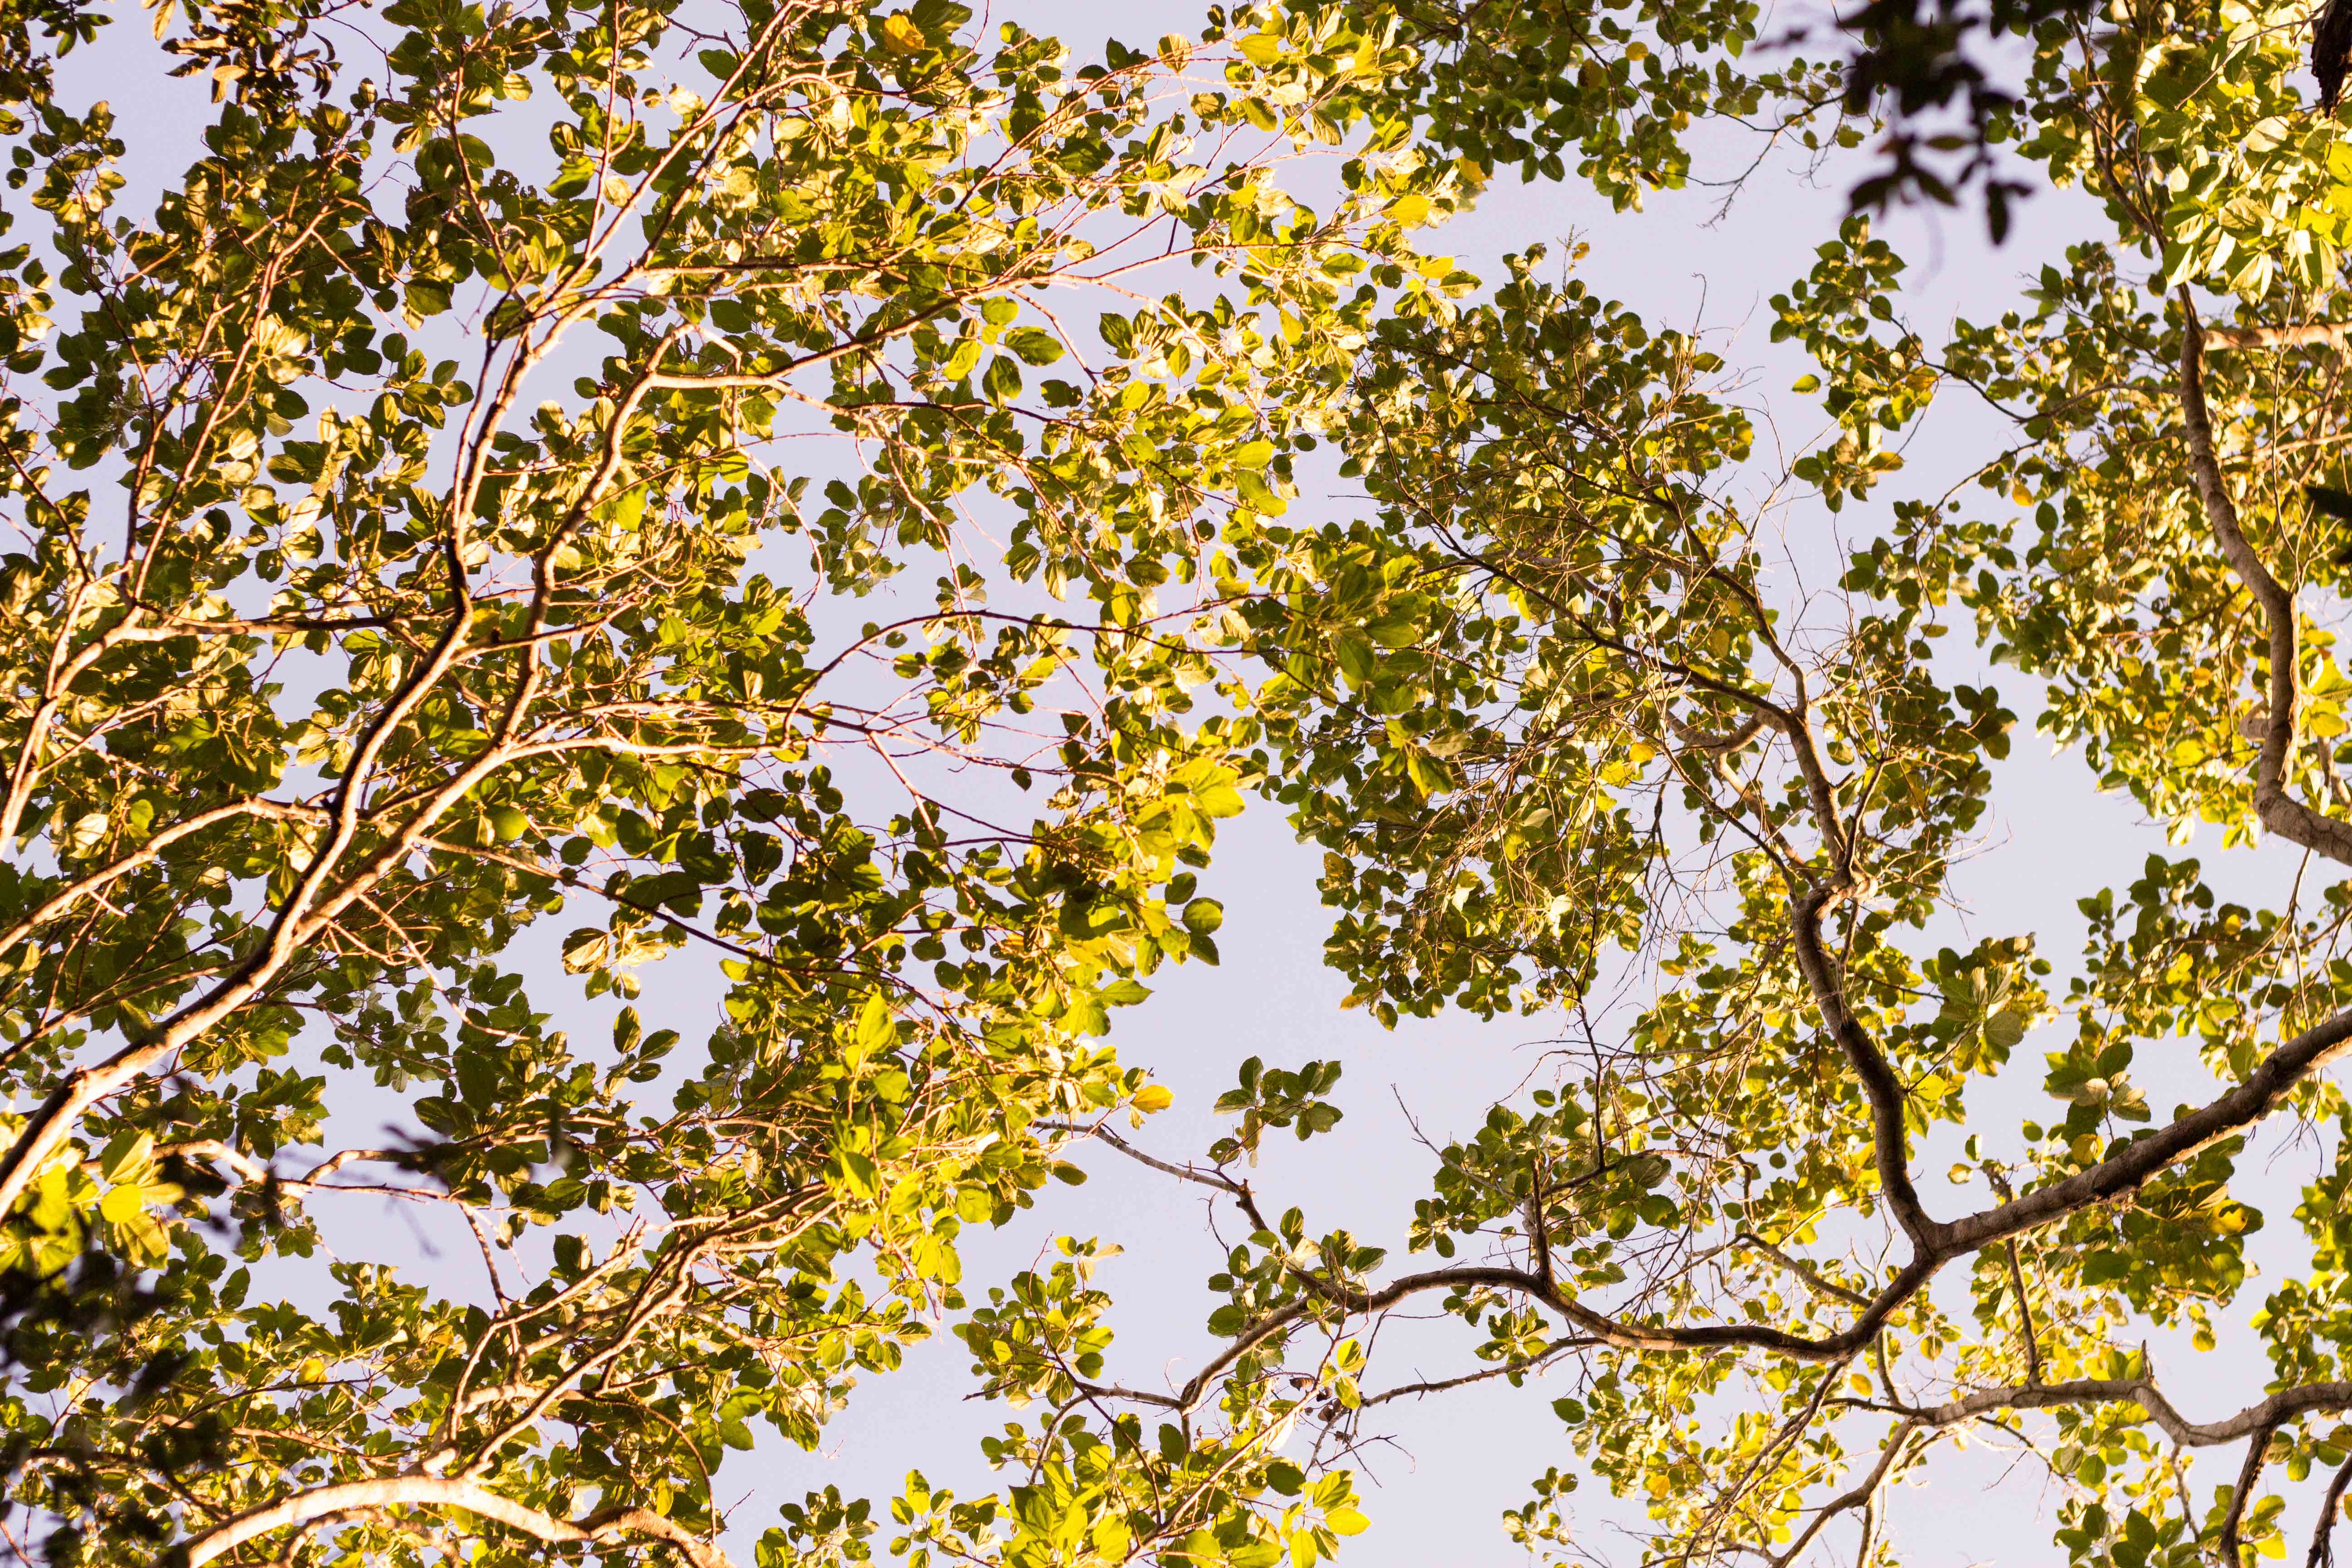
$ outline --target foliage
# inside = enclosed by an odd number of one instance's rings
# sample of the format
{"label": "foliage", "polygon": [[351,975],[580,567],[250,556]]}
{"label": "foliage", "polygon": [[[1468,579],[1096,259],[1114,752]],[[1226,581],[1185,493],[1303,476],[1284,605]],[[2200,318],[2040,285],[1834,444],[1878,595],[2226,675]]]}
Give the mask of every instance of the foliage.
{"label": "foliage", "polygon": [[2090,0],[1987,0],[1979,6],[1958,0],[1868,0],[1839,16],[1841,26],[1857,40],[1843,77],[1846,106],[1855,111],[1876,107],[1888,121],[1879,166],[1855,183],[1851,195],[1856,209],[1882,209],[1908,197],[1955,205],[1966,186],[1981,184],[1990,236],[1997,245],[2007,237],[2013,220],[2011,203],[2032,193],[2033,184],[2003,166],[2000,147],[2014,136],[2021,104],[1998,58],[2011,38],[2095,26],[2105,19],[2104,7]]}
{"label": "foliage", "polygon": [[[57,1563],[432,1555],[467,1537],[717,1561],[715,1471],[762,1426],[809,1447],[859,1372],[886,1372],[960,1293],[959,1228],[1002,1221],[1060,1173],[1058,1121],[1168,1101],[1098,1038],[1160,963],[1214,958],[1215,900],[1192,896],[1218,821],[1243,807],[1229,728],[1193,710],[1202,551],[1236,495],[1272,498],[1276,451],[1339,393],[1368,312],[1436,297],[1387,259],[1450,183],[1409,156],[1382,93],[1405,55],[1346,24],[1179,41],[1087,68],[1013,25],[982,41],[960,5],[483,6],[407,0],[365,16],[381,77],[352,69],[343,8],[269,1],[161,7],[166,65],[212,80],[216,108],[199,155],[143,218],[120,205],[129,153],[108,110],[60,101],[50,64],[107,19],[66,8],[8,11],[9,204],[0,445],[18,546],[0,574],[7,686],[0,892],[10,1143],[0,1162],[5,1261],[37,1299],[17,1303],[6,1404],[13,1499]],[[323,1211],[391,1197],[459,1216],[481,1244],[480,1291],[440,1294],[324,1247]],[[693,1046],[632,1006],[645,965],[691,946],[725,974],[723,1022]],[[569,913],[561,962],[613,1016],[609,1044],[554,1029],[529,932]],[[1270,183],[1273,161],[1365,136],[1324,213]],[[1233,1478],[1207,1465],[1201,1496],[1143,1533],[1234,1529]],[[411,1142],[345,1146],[389,1092]],[[1192,301],[1173,289],[1188,260],[1217,283]]]}
{"label": "foliage", "polygon": [[[1531,251],[1475,304],[1375,328],[1340,439],[1371,515],[1298,533],[1249,616],[1267,788],[1324,851],[1331,959],[1375,1016],[1567,1012],[1557,1073],[1449,1145],[1407,1236],[1431,1266],[1398,1273],[1295,1213],[1273,1224],[1218,1151],[1191,1175],[1223,1189],[1255,1231],[1212,1285],[1234,1296],[1211,1325],[1261,1362],[1288,1334],[1370,1342],[1388,1310],[1428,1298],[1462,1321],[1467,1371],[1353,1393],[1325,1415],[1320,1451],[1339,1455],[1377,1432],[1366,1410],[1478,1378],[1570,1378],[1554,1408],[1583,1470],[1648,1513],[1648,1562],[1893,1560],[1890,1489],[1960,1437],[2013,1441],[2063,1489],[2060,1542],[2078,1563],[2217,1562],[2282,1551],[2285,1502],[2263,1480],[2342,1466],[2310,1530],[2321,1561],[2352,1468],[2337,1207],[2347,1101],[2324,1071],[2352,1038],[2345,938],[2348,733],[2332,618],[2349,554],[2305,486],[2341,486],[2342,354],[2352,338],[2339,222],[2352,153],[2297,98],[2300,8],[2117,6],[2109,28],[2044,15],[2011,127],[2051,182],[2088,187],[2114,228],[2044,273],[2020,310],[1933,343],[1901,315],[1903,260],[1854,218],[1774,302],[1774,338],[1803,345],[1830,433],[1776,468],[1761,465],[1735,376],[1700,344],[1597,298]],[[2064,978],[2024,932],[1937,948],[1958,860],[1974,849],[2016,715],[1942,646],[1957,612],[1990,659],[2028,678],[2046,731],[2169,833],[2218,824],[2226,847],[2284,839],[2283,908],[2225,901],[2195,860],[2152,855],[2139,882],[2083,898],[2084,959]],[[1904,442],[1954,386],[2014,423],[1960,491],[1901,495]],[[1792,493],[1885,531],[1848,550],[1837,595],[1809,604],[1775,588],[1766,545]],[[2237,1411],[2200,1421],[2175,1408],[2148,1334],[2259,1347],[2272,1372]],[[2267,1217],[2238,1179],[2253,1138],[2276,1154],[2302,1127],[2298,1259],[2260,1297],[2246,1245]],[[1579,1470],[1553,1468],[1506,1525],[1538,1555],[1586,1557],[1570,1510]],[[2057,1109],[2004,1130],[1988,1084],[2031,1072]],[[2170,1038],[2193,1041],[2198,1067],[2159,1073],[2188,1102],[2161,1113],[2137,1064]],[[2231,1471],[2191,1470],[2194,1450],[2226,1445]],[[2043,1072],[2020,1048],[2055,1023]]]}
{"label": "foliage", "polygon": [[[2003,8],[2034,51],[2014,101],[1943,58],[1972,36],[1955,12],[1884,7],[1871,37],[1924,49],[1923,87],[1763,50],[1752,5],[1329,2],[1205,13],[1202,31],[1097,62],[943,0],[507,6],[230,0],[159,9],[162,47],[216,100],[203,153],[143,218],[121,210],[130,154],[107,111],[58,101],[55,59],[109,37],[72,5],[9,10],[0,64],[16,204],[0,300],[7,508],[0,939],[9,1500],[52,1562],[727,1561],[718,1470],[764,1427],[811,1447],[853,1386],[946,1321],[1009,1421],[982,1447],[995,1488],[806,1496],[759,1540],[761,1568],[864,1562],[1314,1565],[1370,1525],[1350,1457],[1414,1400],[1489,1379],[1544,1399],[1563,1436],[1507,1532],[1539,1556],[1580,1561],[1583,1479],[1647,1518],[1647,1561],[1893,1559],[1889,1493],[1963,1437],[2035,1438],[2072,1561],[2137,1567],[2283,1551],[2288,1479],[2336,1469],[2311,1549],[2322,1557],[2352,1468],[2352,1289],[2339,1233],[2352,1110],[2326,1070],[2351,1041],[2351,680],[2335,657],[2347,556],[2304,486],[2342,488],[2352,154],[2294,80],[2307,17],[2291,6]],[[1417,242],[1505,171],[1585,181],[1617,208],[1693,179],[1692,130],[1733,121],[1822,155],[1860,143],[1842,95],[1888,90],[1906,111],[1966,99],[2053,184],[2087,187],[2110,223],[2000,320],[1933,334],[1904,320],[1902,258],[1854,217],[1771,302],[1828,434],[1777,454],[1738,370],[1528,248],[1487,281]],[[1342,1062],[1248,1063],[1200,1161],[1154,1149],[1168,1093],[1104,1037],[1163,963],[1216,960],[1215,828],[1256,793],[1320,852],[1330,960],[1367,1017],[1557,1016],[1570,1039],[1538,1078],[1447,1142],[1411,1216],[1314,1216],[1259,1191],[1258,1155],[1339,1123]],[[2128,889],[2068,889],[2088,942],[2065,970],[2026,931],[1949,943],[1947,916],[2023,707],[2178,845],[2204,822],[2286,889],[2276,908],[2226,899],[2199,861],[2158,851]],[[961,1242],[1082,1177],[1081,1146],[1141,1161],[1238,1218],[1207,1279],[1214,1350],[1180,1387],[1121,1378],[1093,1240],[967,1288]],[[484,1268],[471,1296],[327,1252],[330,1205],[391,1198],[467,1226]],[[1956,391],[2014,425],[1950,494],[1912,492],[1905,442]],[[2270,1385],[2209,1420],[2175,1407],[2168,1335],[2266,1356]],[[1389,1313],[1433,1304],[1460,1326],[1461,1369],[1403,1382],[1377,1351]],[[1774,573],[1774,529],[1836,513],[1848,537],[1834,593],[1805,600]],[[691,1045],[656,1015],[650,964],[718,971],[723,1021]],[[2302,1254],[2258,1299],[2248,1237],[2293,1223]],[[2291,1215],[2241,1182],[2252,1151],[2303,1164]],[[1361,509],[1305,524],[1291,504],[1334,470]],[[552,1026],[562,990],[612,1022],[593,1046]],[[1993,1110],[2023,1080],[2052,1106],[2013,1127]],[[395,1099],[406,1141],[346,1135]],[[1395,1224],[1413,1268],[1341,1224]],[[383,79],[344,60],[360,26]]]}

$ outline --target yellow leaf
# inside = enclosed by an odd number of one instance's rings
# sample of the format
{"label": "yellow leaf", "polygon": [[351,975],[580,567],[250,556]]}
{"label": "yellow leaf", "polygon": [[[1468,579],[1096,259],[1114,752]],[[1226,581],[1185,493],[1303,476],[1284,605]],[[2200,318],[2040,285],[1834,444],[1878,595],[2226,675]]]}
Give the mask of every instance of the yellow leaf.
{"label": "yellow leaf", "polygon": [[922,52],[928,46],[920,27],[905,13],[898,13],[885,18],[880,29],[881,41],[889,52],[898,55],[910,55]]}
{"label": "yellow leaf", "polygon": [[876,1055],[894,1049],[898,1042],[895,1018],[884,995],[877,992],[869,994],[861,1010],[849,1054],[854,1066]]}
{"label": "yellow leaf", "polygon": [[1148,1112],[1159,1112],[1171,1105],[1174,1098],[1171,1090],[1163,1085],[1152,1082],[1137,1091],[1132,1098],[1132,1104],[1139,1110]]}
{"label": "yellow leaf", "polygon": [[78,855],[87,855],[96,848],[104,839],[110,826],[110,819],[105,812],[94,812],[79,817],[73,825],[68,838],[71,852]]}
{"label": "yellow leaf", "polygon": [[112,1184],[135,1184],[146,1175],[152,1164],[153,1141],[151,1134],[135,1131],[120,1133],[106,1145],[100,1157],[100,1169],[106,1179]]}

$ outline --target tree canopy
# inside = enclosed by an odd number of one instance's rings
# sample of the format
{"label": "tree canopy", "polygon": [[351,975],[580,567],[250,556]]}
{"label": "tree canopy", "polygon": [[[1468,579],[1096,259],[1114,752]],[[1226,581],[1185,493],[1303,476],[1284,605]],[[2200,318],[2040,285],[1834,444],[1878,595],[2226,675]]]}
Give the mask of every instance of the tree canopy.
{"label": "tree canopy", "polygon": [[[1690,181],[1702,133],[1834,157],[1937,99],[1867,50],[1801,58],[1746,0],[1318,0],[1202,12],[1198,29],[1096,58],[949,0],[162,0],[153,60],[213,88],[202,148],[129,147],[110,110],[61,95],[58,62],[150,18],[28,0],[0,9],[0,1077],[12,1099],[0,1164],[0,1446],[12,1549],[57,1564],[596,1561],[803,1568],[856,1563],[1313,1566],[1372,1523],[1350,1456],[1456,1384],[1505,1380],[1558,1425],[1507,1533],[1547,1562],[1601,1556],[1576,1520],[1587,1479],[1647,1524],[1619,1553],[1655,1563],[1892,1562],[1890,1496],[1971,1435],[2014,1441],[2053,1487],[2070,1561],[2131,1568],[2330,1551],[2352,1468],[2352,1105],[2328,1071],[2352,1042],[2352,676],[2344,669],[2352,142],[2315,104],[2303,5],[2005,5],[2023,87],[1972,101],[2015,189],[2081,188],[2105,226],[1989,321],[1913,325],[1895,250],[1851,217],[1769,305],[1831,433],[1786,453],[1758,441],[1750,383],[1695,335],[1603,299],[1538,247],[1476,277],[1437,243],[1503,177],[1580,181],[1621,210]],[[1343,1062],[1251,1062],[1209,1148],[1170,1147],[1150,1121],[1171,1097],[1115,1040],[1161,966],[1217,962],[1220,821],[1274,811],[1320,853],[1330,961],[1368,1019],[1547,1017],[1579,1044],[1448,1145],[1410,1217],[1310,1213],[1254,1178],[1262,1142],[1328,1132]],[[1088,1239],[1013,1279],[966,1279],[961,1245],[1105,1159],[1134,1158],[1239,1223],[1208,1265],[1200,1371],[1162,1387],[1154,1348],[1113,1343]],[[1944,919],[2026,701],[2154,851],[2130,887],[2046,889],[2089,945],[2063,961],[2024,930],[1948,947]],[[719,1469],[759,1440],[813,1447],[846,1397],[943,1323],[1011,1418],[963,1475],[728,1519]],[[388,1197],[458,1216],[481,1254],[467,1290],[321,1249],[327,1207]],[[1910,489],[1899,453],[1937,399],[1973,399],[2007,425],[1949,493]],[[2267,1366],[2226,1409],[2179,1397],[2151,1334]],[[1456,1371],[1384,1365],[1383,1317],[1433,1307],[1458,1323]],[[692,948],[725,975],[718,1025],[671,1016],[656,977]],[[1836,514],[1834,586],[1796,592],[1775,542]],[[2242,905],[2179,849],[2202,824],[2275,895]],[[1955,13],[1892,6],[1870,38],[1956,48]],[[2298,1236],[2296,1267],[2255,1287],[2245,1238],[2263,1225]],[[613,1009],[609,1040],[556,1028],[558,996]],[[1315,486],[1345,521],[1296,521]],[[1347,1227],[1402,1233],[1400,1262]]]}

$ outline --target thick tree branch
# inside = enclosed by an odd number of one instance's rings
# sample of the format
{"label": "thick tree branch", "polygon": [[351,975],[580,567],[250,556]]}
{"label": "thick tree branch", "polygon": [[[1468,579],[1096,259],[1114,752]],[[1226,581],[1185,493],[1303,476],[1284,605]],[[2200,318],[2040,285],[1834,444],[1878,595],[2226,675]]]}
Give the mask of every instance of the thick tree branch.
{"label": "thick tree branch", "polygon": [[1821,928],[1824,911],[1843,891],[1834,884],[1822,884],[1805,892],[1797,901],[1791,926],[1797,961],[1827,1028],[1846,1057],[1868,1100],[1874,1126],[1874,1159],[1882,1189],[1900,1226],[1920,1255],[1934,1254],[1940,1245],[1942,1227],[1926,1213],[1909,1173],[1906,1118],[1907,1092],[1881,1051],[1853,1014],[1832,961],[1822,943]]}
{"label": "thick tree branch", "polygon": [[2041,1226],[2076,1210],[2131,1192],[2168,1168],[2223,1140],[2235,1135],[2270,1113],[2297,1086],[2340,1058],[2352,1044],[2352,1010],[2314,1026],[2271,1053],[2238,1085],[2203,1107],[2181,1116],[2161,1129],[2141,1134],[2096,1165],[1944,1226],[1945,1255],[1957,1256]]}
{"label": "thick tree branch", "polygon": [[2088,1379],[1980,1390],[1944,1405],[1903,1412],[1907,1417],[1926,1426],[1940,1427],[1956,1425],[1996,1410],[2029,1410],[2113,1403],[2137,1403],[2169,1439],[2184,1447],[2200,1447],[2222,1445],[2270,1431],[2309,1414],[2352,1409],[2352,1382],[2328,1382],[2300,1385],[2276,1392],[2239,1412],[2210,1423],[2192,1422],[2179,1413],[2150,1378]]}
{"label": "thick tree branch", "polygon": [[2255,812],[2264,826],[2280,837],[2338,863],[2352,865],[2352,826],[2333,820],[2294,797],[2285,788],[2284,773],[2298,742],[2299,715],[2298,628],[2294,594],[2273,575],[2246,536],[2216,452],[2201,370],[2204,333],[2186,285],[2181,290],[2183,321],[2179,392],[2195,487],[2210,527],[2231,569],[2262,610],[2267,627],[2268,700],[2253,791]]}

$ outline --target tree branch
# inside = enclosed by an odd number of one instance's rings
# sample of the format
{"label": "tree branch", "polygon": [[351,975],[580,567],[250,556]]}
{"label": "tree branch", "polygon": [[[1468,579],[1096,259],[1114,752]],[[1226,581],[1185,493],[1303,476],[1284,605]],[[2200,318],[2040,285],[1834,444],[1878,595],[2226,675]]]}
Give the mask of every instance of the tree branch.
{"label": "tree branch", "polygon": [[1823,1505],[1811,1522],[1784,1552],[1768,1559],[1774,1568],[1783,1568],[1797,1559],[1832,1520],[1858,1507],[1869,1506],[1919,1431],[1918,1425],[1907,1422],[1900,1426],[1885,1444],[1875,1465],[1861,1484]]}
{"label": "tree branch", "polygon": [[1939,1250],[1945,1228],[1926,1213],[1908,1170],[1906,1111],[1907,1093],[1887,1061],[1846,1003],[1842,984],[1820,936],[1825,909],[1847,890],[1838,882],[1824,882],[1804,892],[1793,910],[1792,930],[1797,961],[1826,1026],[1860,1080],[1870,1107],[1874,1127],[1874,1162],[1889,1205],[1918,1254],[1928,1255]]}
{"label": "tree branch", "polygon": [[631,1535],[646,1536],[676,1548],[694,1568],[733,1568],[725,1552],[662,1516],[642,1509],[618,1510],[576,1524],[494,1493],[476,1479],[409,1474],[320,1487],[235,1517],[194,1538],[184,1547],[187,1568],[202,1568],[254,1539],[278,1530],[368,1509],[415,1506],[463,1509],[549,1544],[607,1545]]}
{"label": "tree branch", "polygon": [[2210,528],[2231,569],[2262,610],[2267,625],[2268,703],[2253,789],[2254,810],[2263,826],[2280,837],[2338,863],[2352,865],[2352,826],[2333,820],[2291,795],[2284,785],[2285,769],[2298,742],[2299,673],[2297,668],[2299,630],[2294,593],[2272,574],[2246,536],[2216,454],[2202,374],[2203,331],[2187,285],[2180,289],[2183,321],[2179,392],[2195,487]]}
{"label": "tree branch", "polygon": [[2335,1525],[2340,1515],[2341,1503],[2347,1486],[2352,1484],[2352,1458],[2348,1458],[2337,1469],[2330,1484],[2315,1523],[2314,1535],[2306,1560],[2306,1568],[2333,1568],[2332,1537]]}
{"label": "tree branch", "polygon": [[1981,1390],[1938,1406],[1903,1412],[1906,1416],[1928,1426],[1949,1426],[1998,1409],[2041,1409],[2108,1403],[2137,1403],[2169,1439],[2186,1447],[2214,1447],[2270,1431],[2311,1413],[2352,1409],[2352,1382],[2318,1383],[2281,1390],[2237,1413],[2209,1424],[2189,1421],[2167,1399],[2150,1378],[2088,1379]]}
{"label": "tree branch", "polygon": [[2257,1426],[2251,1437],[2243,1462],[2222,1521],[2217,1545],[2224,1568],[2243,1568],[2240,1539],[2246,1507],[2263,1467],[2267,1447],[2274,1428],[2271,1426]]}
{"label": "tree branch", "polygon": [[2270,326],[2209,326],[2203,330],[2210,345],[2220,348],[2277,348],[2321,346],[2341,349],[2352,341],[2352,322],[2318,322]]}

